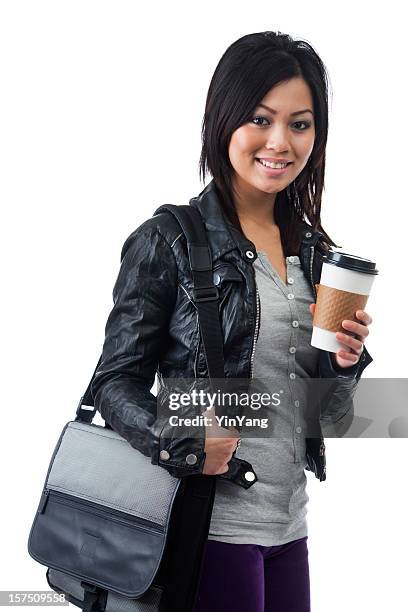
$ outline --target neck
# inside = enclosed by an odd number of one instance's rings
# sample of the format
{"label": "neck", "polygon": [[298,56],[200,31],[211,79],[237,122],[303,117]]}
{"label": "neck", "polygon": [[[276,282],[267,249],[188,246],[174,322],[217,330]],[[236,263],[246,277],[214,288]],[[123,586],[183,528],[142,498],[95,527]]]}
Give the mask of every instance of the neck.
{"label": "neck", "polygon": [[234,186],[234,206],[241,224],[246,222],[263,227],[278,227],[274,218],[274,210],[276,198],[276,193],[269,194],[255,189],[246,185]]}

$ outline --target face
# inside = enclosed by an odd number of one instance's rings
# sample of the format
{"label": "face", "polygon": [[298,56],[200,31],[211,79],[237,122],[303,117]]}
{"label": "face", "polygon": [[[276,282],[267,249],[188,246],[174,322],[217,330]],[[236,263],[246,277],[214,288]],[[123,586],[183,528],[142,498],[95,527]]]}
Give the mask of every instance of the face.
{"label": "face", "polygon": [[[268,92],[255,109],[249,121],[237,129],[232,135],[229,146],[229,157],[234,170],[233,185],[237,193],[260,200],[265,199],[274,201],[277,193],[286,188],[300,173],[305,166],[312,151],[315,138],[314,111],[311,92],[303,78],[294,78],[275,86]],[[256,158],[278,158],[292,162],[283,170],[264,167]]]}

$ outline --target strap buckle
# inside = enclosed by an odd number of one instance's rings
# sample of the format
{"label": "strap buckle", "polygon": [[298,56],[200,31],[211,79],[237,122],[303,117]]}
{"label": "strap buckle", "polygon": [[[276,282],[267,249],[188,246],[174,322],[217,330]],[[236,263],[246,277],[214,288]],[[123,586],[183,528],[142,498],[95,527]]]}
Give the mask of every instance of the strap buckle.
{"label": "strap buckle", "polygon": [[84,580],[79,583],[84,590],[84,596],[82,608],[83,612],[104,612],[107,602],[108,596],[108,592],[106,589],[97,586]]}
{"label": "strap buckle", "polygon": [[81,581],[80,585],[84,590],[83,606],[82,607],[83,612],[97,612],[101,609],[99,605],[100,589],[94,585],[85,581]]}
{"label": "strap buckle", "polygon": [[80,398],[76,411],[76,416],[75,421],[80,421],[88,423],[91,423],[93,418],[95,408],[93,407],[86,407],[86,405],[82,405],[83,400],[85,396],[84,395]]}
{"label": "strap buckle", "polygon": [[197,302],[201,302],[217,300],[219,299],[219,294],[217,286],[210,286],[204,287],[194,288],[192,293],[195,301]]}
{"label": "strap buckle", "polygon": [[80,586],[86,591],[88,591],[92,593],[96,593],[98,589],[99,588],[95,585],[84,580],[83,579],[80,583]]}

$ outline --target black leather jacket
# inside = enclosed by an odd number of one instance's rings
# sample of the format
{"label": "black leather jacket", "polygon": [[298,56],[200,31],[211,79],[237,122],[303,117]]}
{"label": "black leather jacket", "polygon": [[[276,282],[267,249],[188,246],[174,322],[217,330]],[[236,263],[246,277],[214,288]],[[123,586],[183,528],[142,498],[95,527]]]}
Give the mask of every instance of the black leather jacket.
{"label": "black leather jacket", "polygon": [[[177,477],[202,473],[204,458],[205,428],[199,437],[180,436],[170,425],[157,422],[157,398],[150,392],[157,372],[159,386],[163,378],[191,378],[208,376],[207,366],[199,333],[197,311],[192,299],[192,279],[184,235],[171,213],[160,213],[148,219],[129,235],[122,248],[120,269],[113,291],[114,305],[107,319],[101,362],[91,386],[95,406],[109,426],[125,438],[134,447]],[[253,266],[257,254],[255,245],[241,234],[226,218],[220,206],[215,186],[212,180],[197,197],[190,200],[190,204],[198,209],[205,221],[213,262],[214,283],[218,286],[220,297],[219,307],[224,339],[225,377],[251,378],[254,353],[261,318],[260,305]],[[365,347],[358,363],[348,368],[333,367],[329,352],[320,350],[316,377],[336,379],[335,384],[321,408],[321,420],[328,419],[346,427],[353,415],[353,397],[361,374],[372,359]],[[315,284],[319,283],[323,256],[327,248],[320,232],[312,230],[306,222],[302,222],[303,238],[299,255],[302,268],[316,296]],[[326,479],[325,445],[321,432],[320,437],[306,438],[308,468],[321,480]],[[244,476],[253,470],[251,464],[233,455],[227,473],[217,476],[246,488],[255,483]]]}

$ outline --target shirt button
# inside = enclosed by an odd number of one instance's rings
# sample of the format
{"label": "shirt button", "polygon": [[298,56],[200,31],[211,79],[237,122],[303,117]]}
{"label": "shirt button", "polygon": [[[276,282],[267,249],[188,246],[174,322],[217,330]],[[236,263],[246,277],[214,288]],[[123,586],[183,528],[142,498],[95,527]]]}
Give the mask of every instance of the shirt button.
{"label": "shirt button", "polygon": [[170,457],[169,451],[163,450],[161,451],[160,452],[160,459],[164,460],[168,460]]}
{"label": "shirt button", "polygon": [[290,293],[287,295],[287,297],[289,300],[294,299],[295,295],[294,297],[294,294]]}
{"label": "shirt button", "polygon": [[305,233],[305,237],[308,238],[310,238],[312,235],[312,233],[308,231],[308,232]]}
{"label": "shirt button", "polygon": [[295,379],[296,375],[295,373],[291,372],[289,375],[290,379],[293,379],[291,380]]}
{"label": "shirt button", "polygon": [[297,400],[296,399],[294,403],[296,407],[299,407],[300,402]]}
{"label": "shirt button", "polygon": [[292,346],[289,348],[289,352],[293,354],[294,353],[296,352],[296,347]]}
{"label": "shirt button", "polygon": [[296,431],[297,433],[301,433],[302,429],[301,427],[296,427]]}
{"label": "shirt button", "polygon": [[292,263],[294,262],[294,258],[293,256],[289,256],[288,259],[289,262]]}
{"label": "shirt button", "polygon": [[197,461],[197,456],[194,454],[188,454],[186,458],[186,463],[190,465],[194,465]]}
{"label": "shirt button", "polygon": [[248,249],[245,253],[247,257],[251,259],[254,258],[254,254],[253,251],[249,250]]}
{"label": "shirt button", "polygon": [[215,285],[219,285],[221,278],[219,274],[217,273],[215,276]]}
{"label": "shirt button", "polygon": [[249,482],[251,482],[255,480],[255,474],[253,472],[249,471],[245,473],[244,478]]}
{"label": "shirt button", "polygon": [[292,321],[292,326],[296,328],[297,327],[299,326],[299,322],[297,320],[293,320],[295,321]]}
{"label": "shirt button", "polygon": [[292,284],[294,283],[294,279],[292,277],[288,277],[287,282],[289,283],[287,284]]}

